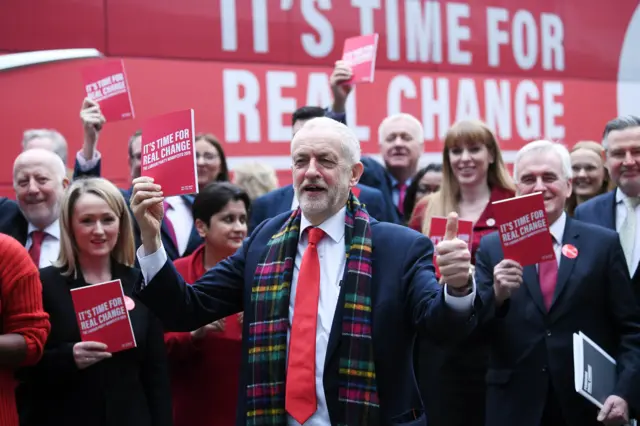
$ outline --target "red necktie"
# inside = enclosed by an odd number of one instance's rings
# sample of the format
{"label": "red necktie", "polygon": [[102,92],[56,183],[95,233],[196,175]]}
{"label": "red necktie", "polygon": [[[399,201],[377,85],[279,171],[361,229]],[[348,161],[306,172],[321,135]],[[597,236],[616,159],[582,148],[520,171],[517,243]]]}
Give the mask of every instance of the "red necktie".
{"label": "red necktie", "polygon": [[285,403],[286,411],[302,426],[317,410],[315,369],[316,349],[316,335],[320,279],[320,268],[317,245],[324,235],[324,231],[319,228],[310,228],[308,234],[308,246],[303,255],[298,277],[294,308],[293,321],[291,328],[288,355],[288,364],[286,376],[286,398]]}
{"label": "red necktie", "polygon": [[164,219],[169,235],[173,242],[176,249],[179,251],[178,242],[177,244],[177,239],[174,227],[171,221],[166,213],[173,208],[172,207],[167,201],[163,201],[164,210],[165,212]]}
{"label": "red necktie", "polygon": [[[552,303],[555,291],[557,281],[558,269],[558,264],[555,255],[551,260],[539,263],[538,268],[539,281],[542,294],[545,305],[548,311]],[[555,239],[554,244],[555,246]]]}
{"label": "red necktie", "polygon": [[399,183],[397,186],[399,190],[399,197],[398,206],[397,206],[400,213],[403,214],[404,212],[404,200],[406,192],[407,186],[405,183]]}
{"label": "red necktie", "polygon": [[31,233],[31,246],[29,250],[29,253],[35,265],[39,268],[42,245],[44,239],[46,235],[45,231],[36,230]]}

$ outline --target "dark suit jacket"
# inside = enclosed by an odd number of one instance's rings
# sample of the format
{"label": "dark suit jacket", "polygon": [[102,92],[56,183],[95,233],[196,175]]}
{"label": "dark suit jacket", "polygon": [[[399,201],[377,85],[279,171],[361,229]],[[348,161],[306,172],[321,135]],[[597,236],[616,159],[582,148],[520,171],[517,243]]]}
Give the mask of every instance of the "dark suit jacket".
{"label": "dark suit jacket", "polygon": [[28,235],[28,222],[20,210],[16,201],[4,197],[0,197],[0,233],[6,234],[11,236],[18,241],[24,246],[26,243]]}
{"label": "dark suit jacket", "polygon": [[[272,218],[284,212],[291,211],[291,207],[294,196],[294,190],[292,184],[279,188],[257,198],[252,204],[249,225],[249,232],[251,232],[261,223],[265,220]],[[365,206],[368,213],[377,220],[383,222],[395,222],[394,214],[385,201],[382,194],[379,190],[363,185],[356,185],[353,191],[356,196]]]}
{"label": "dark suit jacket", "polygon": [[[586,222],[601,226],[616,231],[616,189],[595,197],[579,205],[574,212],[574,218]],[[636,299],[640,304],[640,268],[637,268],[632,279],[632,285]]]}
{"label": "dark suit jacket", "polygon": [[76,158],[74,165],[73,180],[80,178],[87,177],[101,177],[101,160],[98,161],[96,165],[92,168],[86,171],[82,171]]}
{"label": "dark suit jacket", "polygon": [[[203,242],[195,227],[195,223],[192,225],[190,237],[184,254],[180,255],[178,249],[171,238],[165,221],[163,220],[161,227],[161,235],[162,243],[167,253],[168,257],[172,260],[189,255],[199,247]],[[134,218],[133,221],[134,235],[137,249],[142,244],[139,227]],[[130,208],[130,200],[132,192],[132,189],[120,189],[121,192],[126,202],[133,219],[133,213]],[[186,195],[181,197],[187,204],[190,208],[194,203],[194,196]]]}
{"label": "dark suit jacket", "polygon": [[[436,281],[432,262],[433,246],[429,239],[410,229],[397,225],[372,220],[372,244],[373,268],[371,285],[373,310],[373,340],[377,382],[381,404],[381,425],[406,425],[425,426],[426,421],[413,370],[413,346],[417,329],[428,331],[436,339],[464,338],[477,320],[473,312],[463,315],[454,312],[445,304],[442,289]],[[211,269],[192,286],[186,285],[169,260],[138,296],[158,315],[168,330],[187,331],[238,312],[249,307],[256,266],[261,260],[267,243],[289,217],[289,213],[284,213],[260,225],[237,252]],[[324,373],[325,394],[330,415],[338,410],[338,348],[340,343],[344,286],[337,307],[329,341]],[[245,425],[245,400],[248,365],[248,342],[244,338],[237,426]],[[253,309],[244,310],[243,335],[249,335],[249,325],[255,321]],[[413,417],[412,410],[416,410],[417,418]]]}
{"label": "dark suit jacket", "polygon": [[48,267],[41,270],[44,310],[50,314],[51,331],[42,359],[35,367],[23,370],[19,374],[22,383],[17,393],[22,425],[27,426],[61,425],[146,426],[172,425],[172,415],[170,386],[162,326],[158,320],[133,294],[133,289],[142,277],[139,270],[116,264],[113,268],[113,278],[121,280],[124,293],[132,297],[137,304],[129,313],[137,344],[136,348],[115,353],[111,359],[101,361],[83,370],[77,368],[72,355],[73,345],[81,340],[70,290],[87,285],[82,277],[75,279],[61,275],[60,270],[54,267]]}
{"label": "dark suit jacket", "polygon": [[405,223],[405,219],[398,209],[393,200],[393,186],[391,178],[384,166],[374,159],[367,157],[363,157],[361,160],[364,166],[364,171],[362,177],[361,175],[360,183],[380,190],[384,197],[385,201],[390,207],[394,215],[395,222],[403,224]]}
{"label": "dark suit jacket", "polygon": [[624,256],[617,234],[606,229],[567,218],[562,244],[573,244],[578,249],[578,256],[572,259],[562,255],[554,299],[548,313],[544,305],[535,265],[524,267],[523,284],[499,309],[495,309],[493,286],[493,269],[504,258],[498,233],[490,234],[482,239],[476,257],[476,280],[483,307],[479,314],[482,330],[490,340],[490,361],[487,376],[487,426],[540,426],[550,381],[568,426],[597,426],[597,407],[576,392],[574,386],[573,351],[572,333],[581,331],[617,359],[619,376],[614,393],[627,401],[631,408],[638,408],[640,401],[640,309],[633,296]]}

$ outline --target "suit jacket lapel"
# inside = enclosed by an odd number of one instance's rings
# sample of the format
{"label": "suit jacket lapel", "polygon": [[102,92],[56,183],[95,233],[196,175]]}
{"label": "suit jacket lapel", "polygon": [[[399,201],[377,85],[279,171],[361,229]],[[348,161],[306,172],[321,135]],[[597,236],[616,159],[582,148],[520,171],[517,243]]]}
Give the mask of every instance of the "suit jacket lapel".
{"label": "suit jacket lapel", "polygon": [[273,216],[291,210],[291,206],[295,195],[294,190],[292,185],[288,185],[282,192],[279,211]]}
{"label": "suit jacket lapel", "polygon": [[615,218],[616,216],[616,199],[615,195],[617,190],[613,189],[615,190],[609,192],[610,196],[608,202],[603,204],[606,208],[608,210],[604,212],[603,218],[604,217],[605,226],[612,230],[616,230]]}
{"label": "suit jacket lapel", "polygon": [[536,305],[541,312],[546,315],[547,311],[543,299],[537,272],[536,265],[530,265],[524,267],[523,272],[523,281],[533,300]]}
{"label": "suit jacket lapel", "polygon": [[[577,257],[571,258],[560,254],[561,257],[559,267],[556,285],[554,296],[550,310],[551,310],[565,288],[577,260]],[[579,233],[573,228],[573,221],[571,218],[567,218],[562,243],[564,245],[569,244],[579,249],[578,245]]]}

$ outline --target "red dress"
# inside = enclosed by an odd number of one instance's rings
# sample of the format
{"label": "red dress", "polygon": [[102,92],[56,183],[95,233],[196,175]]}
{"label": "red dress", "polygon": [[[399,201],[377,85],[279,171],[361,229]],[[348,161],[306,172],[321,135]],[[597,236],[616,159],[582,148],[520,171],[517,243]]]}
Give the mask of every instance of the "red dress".
{"label": "red dress", "polygon": [[[171,369],[171,380],[174,417],[174,426],[235,426],[238,394],[242,341],[242,327],[236,314],[226,318],[224,332],[212,332],[194,343],[189,332],[165,332],[165,338]],[[206,272],[204,265],[204,244],[189,256],[174,261],[174,265],[186,282],[192,284]]]}
{"label": "red dress", "polygon": [[[50,330],[49,316],[43,309],[42,288],[38,270],[27,251],[19,242],[8,236],[0,234],[0,334],[20,334],[25,339],[27,347],[26,355],[20,366],[35,365],[42,356],[45,343]],[[15,402],[15,391],[16,383],[13,370],[8,368],[0,367],[0,426],[18,426],[19,422]]]}
{"label": "red dress", "polygon": [[[515,193],[511,190],[497,187],[492,189],[490,196],[489,202],[477,221],[474,225],[471,245],[472,263],[475,263],[475,254],[480,242],[481,238],[488,234],[498,230],[496,225],[494,212],[492,202],[498,201],[514,197]],[[422,232],[422,226],[427,205],[427,196],[416,204],[408,224],[409,227],[419,232]]]}

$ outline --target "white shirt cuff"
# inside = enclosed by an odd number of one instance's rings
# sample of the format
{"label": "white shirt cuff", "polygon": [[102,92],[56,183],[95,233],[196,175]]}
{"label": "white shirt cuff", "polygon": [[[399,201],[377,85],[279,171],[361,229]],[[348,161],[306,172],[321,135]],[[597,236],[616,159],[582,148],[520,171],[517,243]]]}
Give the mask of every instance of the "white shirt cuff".
{"label": "white shirt cuff", "polygon": [[458,312],[467,312],[471,310],[473,306],[473,302],[475,298],[476,292],[476,285],[475,278],[476,277],[472,276],[472,289],[471,293],[465,296],[458,297],[450,295],[447,290],[447,286],[445,283],[444,290],[444,295],[445,303],[454,310]]}
{"label": "white shirt cuff", "polygon": [[144,280],[143,287],[147,285],[159,272],[167,261],[167,255],[163,245],[154,253],[147,255],[144,251],[144,247],[140,246],[137,250],[136,254]]}
{"label": "white shirt cuff", "polygon": [[80,171],[85,172],[94,168],[101,159],[101,155],[98,150],[94,150],[94,154],[93,158],[89,160],[85,159],[82,153],[82,149],[77,152],[76,158]]}

